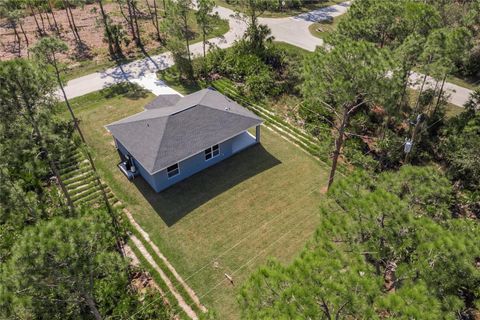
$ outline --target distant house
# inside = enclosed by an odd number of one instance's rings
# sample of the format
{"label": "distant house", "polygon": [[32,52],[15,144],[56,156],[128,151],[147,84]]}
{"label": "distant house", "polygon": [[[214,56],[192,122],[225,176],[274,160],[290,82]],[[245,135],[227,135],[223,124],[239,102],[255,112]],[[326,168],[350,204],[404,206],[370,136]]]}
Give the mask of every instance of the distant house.
{"label": "distant house", "polygon": [[[155,191],[159,192],[180,181],[235,154],[248,147],[260,142],[260,126],[263,121],[253,113],[213,89],[205,89],[183,97],[172,95],[158,97],[146,106],[144,111],[105,126],[113,135],[116,146],[121,158],[120,169],[130,180],[139,174],[148,182]],[[255,127],[255,137],[247,130]]]}

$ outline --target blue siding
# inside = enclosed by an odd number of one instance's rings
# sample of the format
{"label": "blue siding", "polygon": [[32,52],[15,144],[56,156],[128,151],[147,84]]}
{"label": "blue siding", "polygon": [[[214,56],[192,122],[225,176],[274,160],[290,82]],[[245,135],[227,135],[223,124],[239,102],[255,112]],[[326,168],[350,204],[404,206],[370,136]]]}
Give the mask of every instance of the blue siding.
{"label": "blue siding", "polygon": [[[147,170],[134,158],[133,157],[135,167],[141,176],[155,189],[155,182],[153,176],[149,174]],[[129,153],[125,147],[124,147],[116,138],[115,141],[118,150],[124,157]]]}
{"label": "blue siding", "polygon": [[[158,172],[151,176],[147,171],[138,161],[134,160],[135,165],[140,174],[151,186],[156,192],[159,192],[213,165],[218,163],[247,147],[257,143],[254,137],[246,136],[246,133],[242,133],[237,136],[219,144],[220,154],[216,157],[206,161],[205,156],[203,151],[188,158],[179,163],[179,167],[180,173],[176,176],[168,178],[166,169]],[[124,155],[128,154],[127,149],[116,139],[116,144],[119,151]],[[238,142],[242,139],[242,143]]]}

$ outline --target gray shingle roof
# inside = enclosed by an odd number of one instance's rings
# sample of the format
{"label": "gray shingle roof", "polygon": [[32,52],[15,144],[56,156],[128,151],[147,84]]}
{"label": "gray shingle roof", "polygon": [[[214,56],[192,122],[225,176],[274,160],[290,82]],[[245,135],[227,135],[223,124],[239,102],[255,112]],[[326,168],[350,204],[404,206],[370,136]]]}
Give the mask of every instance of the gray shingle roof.
{"label": "gray shingle roof", "polygon": [[162,106],[158,103],[153,107],[134,115],[105,126],[113,135],[148,172],[152,174],[202,151],[211,146],[224,141],[252,127],[263,123],[262,119],[240,105],[216,91],[209,89],[204,89],[179,99],[174,106]]}
{"label": "gray shingle roof", "polygon": [[167,94],[165,95],[160,95],[145,106],[144,109],[148,110],[151,109],[162,107],[173,106],[182,98],[180,95],[174,94]]}

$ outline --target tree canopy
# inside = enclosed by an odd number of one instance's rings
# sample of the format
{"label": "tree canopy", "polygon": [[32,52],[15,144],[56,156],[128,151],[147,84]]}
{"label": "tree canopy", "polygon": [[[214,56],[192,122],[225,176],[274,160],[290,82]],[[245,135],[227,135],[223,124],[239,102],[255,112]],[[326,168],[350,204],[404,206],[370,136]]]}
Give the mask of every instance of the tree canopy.
{"label": "tree canopy", "polygon": [[[377,178],[360,171],[335,183],[329,193],[330,200],[321,206],[321,222],[315,237],[295,261],[286,267],[273,260],[256,272],[243,287],[239,298],[245,318],[274,318],[319,317],[325,319],[341,319],[358,318],[381,319],[387,318],[422,319],[456,318],[458,314],[468,314],[479,302],[480,271],[478,265],[480,233],[478,222],[469,220],[459,220],[449,217],[440,221],[431,216],[434,207],[440,210],[449,203],[450,188],[437,188],[438,184],[448,186],[449,182],[436,169],[405,166],[397,173],[382,173]],[[434,196],[435,203],[411,198],[411,194],[423,195],[422,191]]]}

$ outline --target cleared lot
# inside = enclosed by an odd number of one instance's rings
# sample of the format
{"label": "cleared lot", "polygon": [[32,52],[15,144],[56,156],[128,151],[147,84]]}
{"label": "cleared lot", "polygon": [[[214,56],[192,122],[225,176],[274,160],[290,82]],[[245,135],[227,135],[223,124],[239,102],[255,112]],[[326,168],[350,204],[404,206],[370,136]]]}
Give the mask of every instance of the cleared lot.
{"label": "cleared lot", "polygon": [[[168,258],[180,274],[195,291],[207,308],[213,308],[221,319],[239,318],[239,311],[236,302],[236,293],[242,282],[252,271],[271,257],[287,262],[295,256],[310,238],[319,221],[318,206],[323,197],[320,192],[327,179],[326,168],[300,149],[269,130],[262,128],[262,144],[246,150],[221,163],[202,172],[159,194],[155,193],[141,177],[130,183],[116,167],[119,160],[110,135],[104,130],[104,125],[142,110],[142,106],[154,97],[148,94],[109,94],[105,93],[96,93],[76,99],[73,103],[83,126],[87,141],[94,150],[96,162],[103,177],[116,195],[123,202],[152,240]],[[225,272],[233,277],[234,286],[226,279]]]}

